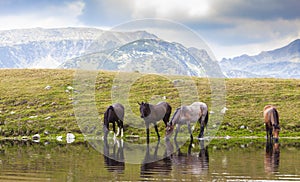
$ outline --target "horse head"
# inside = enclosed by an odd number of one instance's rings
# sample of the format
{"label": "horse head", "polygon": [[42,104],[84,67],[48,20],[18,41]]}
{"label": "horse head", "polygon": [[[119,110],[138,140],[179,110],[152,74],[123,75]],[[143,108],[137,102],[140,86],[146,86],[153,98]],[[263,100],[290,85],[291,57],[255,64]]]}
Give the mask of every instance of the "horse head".
{"label": "horse head", "polygon": [[143,102],[142,103],[138,103],[140,106],[140,110],[141,118],[145,118],[150,115],[151,112],[149,103]]}
{"label": "horse head", "polygon": [[168,136],[172,134],[174,129],[174,126],[169,123],[168,124],[166,128],[166,136]]}
{"label": "horse head", "polygon": [[274,125],[276,126],[273,126],[273,134],[275,142],[276,143],[278,143],[279,135],[280,127],[278,125]]}

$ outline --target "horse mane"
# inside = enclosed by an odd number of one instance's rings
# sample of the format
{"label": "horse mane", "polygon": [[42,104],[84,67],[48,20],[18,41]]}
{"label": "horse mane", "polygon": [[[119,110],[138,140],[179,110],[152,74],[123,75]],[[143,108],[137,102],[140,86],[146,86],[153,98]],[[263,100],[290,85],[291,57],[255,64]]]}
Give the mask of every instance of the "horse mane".
{"label": "horse mane", "polygon": [[280,129],[279,124],[279,116],[278,111],[274,108],[273,107],[273,112],[272,110],[274,117],[274,128],[276,129]]}
{"label": "horse mane", "polygon": [[182,107],[178,107],[174,113],[170,122],[171,126],[172,125],[174,124],[172,122],[174,118],[177,114],[177,113],[181,108]]}

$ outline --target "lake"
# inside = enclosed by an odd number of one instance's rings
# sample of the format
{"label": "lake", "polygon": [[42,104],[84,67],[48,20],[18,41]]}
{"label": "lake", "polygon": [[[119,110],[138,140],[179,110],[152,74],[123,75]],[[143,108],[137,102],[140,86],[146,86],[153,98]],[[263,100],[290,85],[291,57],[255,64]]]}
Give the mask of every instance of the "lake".
{"label": "lake", "polygon": [[187,142],[163,141],[145,146],[137,141],[135,141],[137,149],[127,145],[128,141],[123,143],[120,139],[116,141],[110,139],[107,141],[99,140],[91,142],[78,142],[68,143],[53,141],[45,141],[36,143],[31,141],[16,141],[8,140],[0,142],[0,181],[75,181],[150,181],[154,180],[163,181],[223,181],[228,180],[235,181],[248,180],[269,181],[279,180],[300,181],[300,141],[293,139],[280,139],[280,144],[266,145],[265,139],[235,139],[214,139],[208,145],[201,141]]}

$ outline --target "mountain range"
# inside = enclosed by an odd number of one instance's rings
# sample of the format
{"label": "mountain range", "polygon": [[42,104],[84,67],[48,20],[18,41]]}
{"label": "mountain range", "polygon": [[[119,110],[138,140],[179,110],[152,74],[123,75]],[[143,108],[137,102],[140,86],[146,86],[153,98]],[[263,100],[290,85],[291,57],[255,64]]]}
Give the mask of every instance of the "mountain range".
{"label": "mountain range", "polygon": [[[36,28],[34,29],[24,29],[0,31],[0,68],[78,68],[88,63],[97,69],[135,71],[150,73],[176,74],[183,75],[202,76],[206,75],[215,76],[225,76],[230,78],[243,77],[265,77],[288,78],[300,78],[300,40],[298,39],[283,47],[274,50],[261,52],[260,54],[253,56],[243,55],[229,59],[224,58],[218,62],[211,59],[206,50],[188,47],[176,42],[169,42],[161,39],[155,35],[145,31],[125,32],[120,32],[106,31],[94,28],[66,28],[48,29]],[[224,75],[220,75],[216,69],[220,67],[215,64],[219,64]]]}
{"label": "mountain range", "polygon": [[154,35],[144,31],[130,32],[118,32],[104,31],[100,29],[90,28],[66,28],[48,29],[37,28],[33,29],[21,29],[0,31],[0,68],[56,68],[62,64],[67,60],[92,52],[97,52],[113,48],[135,40],[147,38],[158,38]]}
{"label": "mountain range", "polygon": [[288,78],[300,78],[300,39],[297,39],[286,46],[274,50],[261,52],[260,54],[253,56],[244,55],[232,58],[233,59],[221,59],[220,63],[222,70],[226,76],[231,78],[238,77],[246,78],[251,77],[265,77]]}

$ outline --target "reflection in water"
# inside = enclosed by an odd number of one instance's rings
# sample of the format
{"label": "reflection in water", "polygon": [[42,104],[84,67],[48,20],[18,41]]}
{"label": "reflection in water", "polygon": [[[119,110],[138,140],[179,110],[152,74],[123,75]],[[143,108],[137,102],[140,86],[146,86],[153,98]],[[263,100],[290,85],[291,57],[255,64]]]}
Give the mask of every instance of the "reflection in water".
{"label": "reflection in water", "polygon": [[204,147],[204,141],[199,141],[200,148],[200,152],[196,154],[196,155],[192,153],[192,147],[193,145],[192,140],[189,144],[187,153],[182,152],[178,145],[177,141],[175,139],[174,142],[176,147],[176,151],[174,151],[174,147],[170,140],[166,138],[166,147],[165,149],[164,158],[160,160],[155,160],[158,159],[157,152],[159,148],[160,143],[158,142],[152,155],[150,153],[150,149],[148,144],[145,158],[141,167],[141,177],[145,177],[145,175],[154,174],[158,173],[161,174],[168,175],[172,169],[174,169],[179,172],[183,174],[191,174],[198,175],[207,174],[209,166],[209,158],[208,151],[207,147]]}
{"label": "reflection in water", "polygon": [[[298,140],[283,140],[281,137],[281,144],[266,145],[265,140],[255,140],[251,139],[243,140],[218,140],[214,143],[210,143],[207,151],[203,144],[194,141],[192,146],[189,142],[182,146],[180,150],[176,150],[176,144],[173,140],[165,142],[161,140],[160,144],[154,143],[146,152],[146,145],[142,148],[138,143],[137,147],[142,150],[141,156],[137,156],[137,158],[143,158],[145,162],[150,161],[150,164],[145,163],[141,165],[126,163],[126,171],[122,162],[130,155],[134,155],[131,148],[124,144],[124,156],[121,152],[122,142],[118,141],[119,145],[108,138],[108,143],[109,147],[104,149],[104,144],[103,140],[95,140],[94,144],[100,150],[96,150],[90,143],[77,141],[71,144],[60,142],[50,141],[46,143],[37,143],[30,141],[0,141],[0,181],[113,181],[148,181],[152,180],[163,181],[271,181],[281,180],[288,181],[300,181],[300,172],[298,168],[300,161],[300,144]],[[222,166],[222,160],[225,156],[227,160],[227,167]],[[165,159],[158,161],[152,161],[155,159],[160,159],[165,156]],[[106,152],[107,156],[103,157],[102,152]],[[105,158],[110,155],[111,158]],[[114,156],[114,160],[110,160]]]}
{"label": "reflection in water", "polygon": [[110,151],[110,147],[107,139],[105,136],[104,141],[104,149],[103,153],[105,164],[106,167],[108,171],[113,172],[123,173],[125,168],[124,158],[123,139],[114,139],[114,142],[112,147],[112,151]]}
{"label": "reflection in water", "polygon": [[208,152],[207,147],[204,147],[204,142],[203,140],[199,141],[200,148],[200,152],[196,155],[192,155],[192,147],[193,145],[192,140],[189,144],[187,153],[185,153],[181,152],[181,150],[178,146],[177,142],[175,139],[175,143],[177,151],[177,155],[173,155],[172,157],[172,161],[177,169],[178,171],[182,171],[182,173],[189,174],[194,174],[198,175],[203,174],[207,174],[209,166],[209,156]]}
{"label": "reflection in water", "polygon": [[267,141],[266,144],[266,151],[264,161],[265,172],[267,173],[271,173],[278,172],[279,167],[280,155],[280,148],[279,143],[275,143]]}
{"label": "reflection in water", "polygon": [[147,145],[146,152],[144,160],[141,166],[141,173],[140,171],[141,177],[149,177],[149,175],[157,174],[157,173],[161,174],[168,175],[169,173],[172,169],[172,164],[170,158],[171,157],[166,156],[162,159],[157,155],[160,143],[158,140],[157,144],[154,149],[154,153],[152,154],[151,155],[149,143]]}

